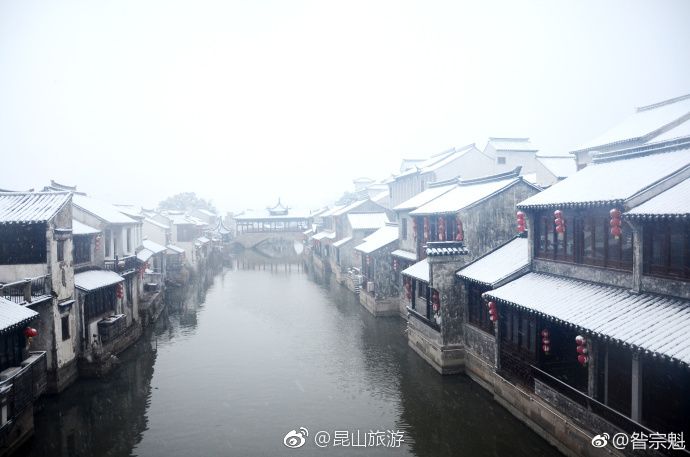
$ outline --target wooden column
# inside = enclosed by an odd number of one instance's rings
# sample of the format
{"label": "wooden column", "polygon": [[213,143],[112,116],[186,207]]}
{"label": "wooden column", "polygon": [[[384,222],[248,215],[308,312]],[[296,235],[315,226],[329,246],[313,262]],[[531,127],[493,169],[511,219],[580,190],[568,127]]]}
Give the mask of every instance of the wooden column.
{"label": "wooden column", "polygon": [[632,352],[632,383],[631,414],[631,419],[637,422],[641,422],[642,412],[642,360],[641,360],[638,352]]}

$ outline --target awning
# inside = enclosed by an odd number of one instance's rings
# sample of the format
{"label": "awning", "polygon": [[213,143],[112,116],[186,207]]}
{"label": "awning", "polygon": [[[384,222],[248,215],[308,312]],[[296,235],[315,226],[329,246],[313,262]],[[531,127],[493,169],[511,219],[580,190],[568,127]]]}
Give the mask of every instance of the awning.
{"label": "awning", "polygon": [[143,247],[147,249],[153,253],[154,255],[165,251],[166,247],[147,239],[146,239],[142,241],[142,243]]}
{"label": "awning", "polygon": [[343,246],[351,241],[352,241],[353,238],[351,237],[347,237],[333,243],[333,246],[337,248]]}
{"label": "awning", "polygon": [[98,229],[82,223],[76,220],[72,220],[72,231],[73,235],[91,235],[95,234],[100,233],[100,230]]}
{"label": "awning", "polygon": [[398,250],[394,250],[391,254],[392,256],[396,257],[410,261],[416,261],[417,257],[415,253],[399,249]]}
{"label": "awning", "polygon": [[491,287],[495,287],[497,284],[519,272],[528,268],[529,262],[528,242],[527,238],[516,238],[482,257],[481,257],[457,272],[459,277]]}
{"label": "awning", "polygon": [[355,247],[355,249],[365,254],[369,254],[390,244],[398,241],[398,226],[384,226],[365,238],[363,243]]}
{"label": "awning", "polygon": [[38,316],[37,312],[27,307],[15,303],[4,298],[0,297],[0,334],[22,326]]}
{"label": "awning", "polygon": [[421,281],[428,283],[430,282],[430,278],[429,265],[426,258],[411,266],[402,271],[403,275],[409,276]]}
{"label": "awning", "polygon": [[91,291],[116,284],[125,280],[124,278],[114,272],[105,270],[93,270],[75,274],[74,277],[75,287],[84,291]]}
{"label": "awning", "polygon": [[153,256],[153,252],[145,248],[141,250],[136,254],[138,260],[142,262],[146,262]]}
{"label": "awning", "polygon": [[485,292],[485,297],[512,305],[561,323],[571,324],[599,338],[609,338],[619,343],[648,351],[655,355],[661,355],[690,365],[690,339],[687,332],[690,327],[690,301],[646,293],[636,294],[627,289],[608,286],[538,273],[529,273],[493,291]]}
{"label": "awning", "polygon": [[181,248],[171,244],[169,245],[167,245],[167,247],[168,251],[172,251],[169,253],[176,254],[183,254],[185,253],[184,249]]}
{"label": "awning", "polygon": [[314,240],[331,239],[335,239],[335,235],[336,236],[335,232],[327,231],[323,231],[316,233],[313,237]]}

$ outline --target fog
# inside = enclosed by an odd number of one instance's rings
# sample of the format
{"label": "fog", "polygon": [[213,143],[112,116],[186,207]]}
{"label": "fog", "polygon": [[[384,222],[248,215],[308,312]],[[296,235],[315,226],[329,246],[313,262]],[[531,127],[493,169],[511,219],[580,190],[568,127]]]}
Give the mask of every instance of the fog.
{"label": "fog", "polygon": [[363,1],[334,2],[318,1],[135,1],[5,1],[0,3],[0,153],[3,159],[0,189],[41,189],[51,178],[109,201],[153,206],[169,195],[189,190],[212,200],[220,211],[266,207],[279,197],[290,206],[310,209],[331,201],[352,187],[352,179],[363,175],[380,180],[396,171],[402,157],[421,157],[475,141],[483,149],[487,136],[528,136],[545,153],[563,153],[610,128],[640,105],[689,93],[690,1],[453,2]]}

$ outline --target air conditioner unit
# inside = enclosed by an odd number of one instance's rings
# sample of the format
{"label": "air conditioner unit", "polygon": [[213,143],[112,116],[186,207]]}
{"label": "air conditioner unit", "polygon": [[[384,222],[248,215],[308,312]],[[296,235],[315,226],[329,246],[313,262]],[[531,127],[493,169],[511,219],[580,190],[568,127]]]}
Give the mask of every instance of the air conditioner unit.
{"label": "air conditioner unit", "polygon": [[366,288],[367,292],[372,293],[374,292],[374,283],[370,281],[368,282],[367,283]]}

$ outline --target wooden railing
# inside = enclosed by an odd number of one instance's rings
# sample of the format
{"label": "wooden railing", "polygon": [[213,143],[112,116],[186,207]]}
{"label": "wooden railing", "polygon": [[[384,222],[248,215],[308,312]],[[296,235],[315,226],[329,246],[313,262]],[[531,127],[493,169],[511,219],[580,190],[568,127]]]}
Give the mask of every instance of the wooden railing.
{"label": "wooden railing", "polygon": [[32,303],[40,298],[44,298],[50,295],[52,288],[50,275],[36,277],[25,279],[6,284],[0,285],[0,295],[6,299],[15,303],[20,304]]}
{"label": "wooden railing", "polygon": [[135,270],[137,267],[137,257],[133,255],[121,257],[117,256],[113,259],[106,259],[104,262],[104,269],[118,273],[126,272]]}
{"label": "wooden railing", "polygon": [[0,428],[0,435],[4,435],[8,429],[25,409],[31,405],[37,398],[45,392],[47,381],[47,365],[46,354],[43,350],[39,352],[31,352],[30,357],[23,361],[20,367],[16,367],[3,371],[4,375],[0,379],[0,401],[7,406],[7,421]]}

